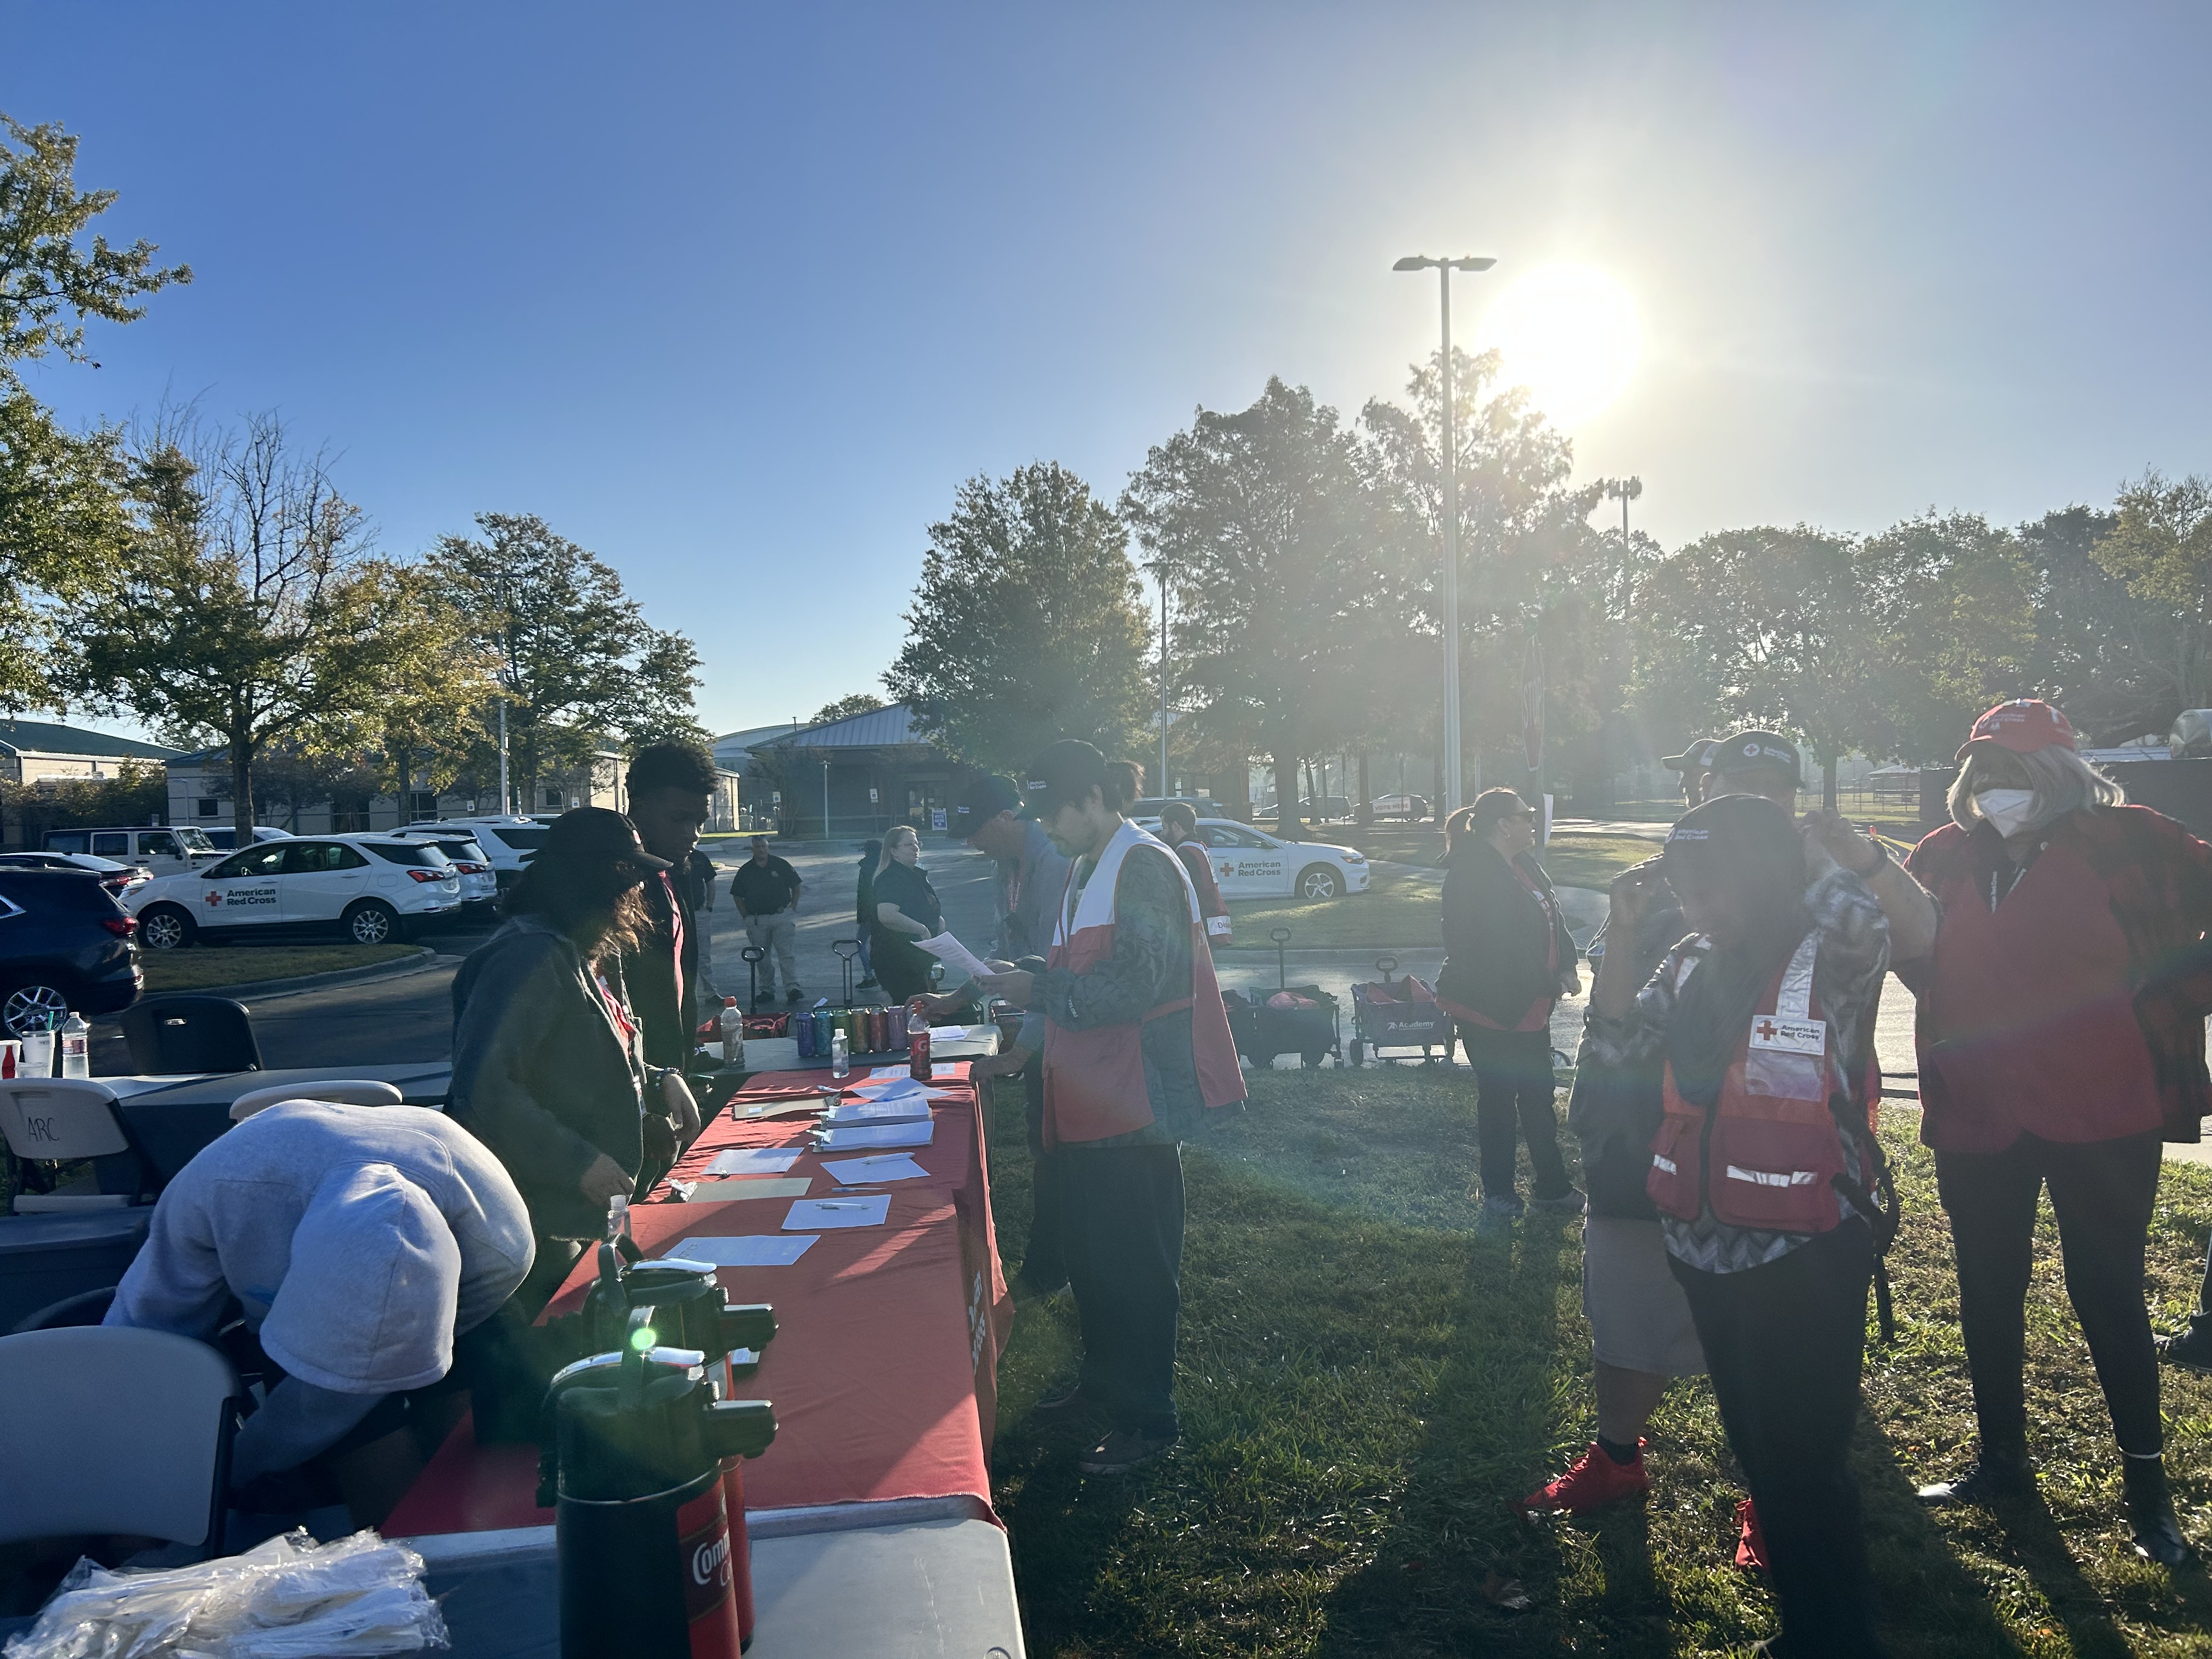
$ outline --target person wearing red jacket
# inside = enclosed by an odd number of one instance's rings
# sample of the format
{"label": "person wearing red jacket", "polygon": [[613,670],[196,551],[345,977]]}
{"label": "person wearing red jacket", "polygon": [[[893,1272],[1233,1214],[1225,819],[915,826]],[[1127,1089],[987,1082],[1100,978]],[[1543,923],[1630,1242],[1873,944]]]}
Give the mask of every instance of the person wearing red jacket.
{"label": "person wearing red jacket", "polygon": [[1199,896],[1210,950],[1229,944],[1231,937],[1231,922],[1213,871],[1208,847],[1198,837],[1196,811],[1186,803],[1170,800],[1161,808],[1159,838],[1174,851],[1184,866]]}
{"label": "person wearing red jacket", "polygon": [[1917,1029],[1923,1140],[1932,1150],[1957,1257],[1961,1326],[1976,1403],[1979,1453],[1970,1471],[1919,1492],[1929,1505],[1980,1504],[2031,1490],[2024,1385],[2025,1307],[2039,1196],[2047,1185],[2058,1223],[2068,1291],[2094,1361],[2121,1454],[2128,1507],[2138,1553],[2176,1569],[2195,1559],[2175,1520],[2164,1474],[2158,1366],[2144,1296],[2144,1254],[2166,1139],[2195,1140],[2209,1105],[2204,1019],[2212,1002],[2200,963],[2212,916],[2212,848],[2162,815],[2126,804],[2121,788],[2081,758],[2066,717],[2040,700],[2021,699],[1992,708],[1974,725],[1948,800],[1953,819],[1919,842],[1905,866],[1936,897],[1942,915],[1931,953],[1897,969],[1918,999]]}

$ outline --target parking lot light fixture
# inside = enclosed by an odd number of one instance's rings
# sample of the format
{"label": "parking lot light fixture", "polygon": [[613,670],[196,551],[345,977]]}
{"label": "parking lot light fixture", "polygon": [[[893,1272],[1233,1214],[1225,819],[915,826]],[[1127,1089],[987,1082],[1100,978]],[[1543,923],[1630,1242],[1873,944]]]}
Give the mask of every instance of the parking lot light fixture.
{"label": "parking lot light fixture", "polygon": [[1439,816],[1446,817],[1463,803],[1457,578],[1457,501],[1455,421],[1450,316],[1450,275],[1455,270],[1472,273],[1490,270],[1497,262],[1493,258],[1477,256],[1443,258],[1418,255],[1399,258],[1391,268],[1400,273],[1436,268],[1440,282],[1442,349],[1440,359],[1443,419],[1443,626],[1444,639],[1443,720],[1445,758],[1443,799]]}

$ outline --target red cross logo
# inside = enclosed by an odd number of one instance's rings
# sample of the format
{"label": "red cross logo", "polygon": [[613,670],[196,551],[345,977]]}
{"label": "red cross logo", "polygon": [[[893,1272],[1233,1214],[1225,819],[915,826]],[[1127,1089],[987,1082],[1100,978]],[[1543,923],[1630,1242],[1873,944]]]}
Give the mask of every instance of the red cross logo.
{"label": "red cross logo", "polygon": [[1778,1034],[1778,1029],[1771,1018],[1762,1018],[1754,1029],[1758,1036],[1764,1041],[1771,1042]]}
{"label": "red cross logo", "polygon": [[1225,862],[1219,868],[1218,876],[1221,878],[1230,878],[1233,873],[1233,866]]}
{"label": "red cross logo", "polygon": [[222,895],[220,890],[211,890],[207,895],[204,902],[211,908],[221,905]]}

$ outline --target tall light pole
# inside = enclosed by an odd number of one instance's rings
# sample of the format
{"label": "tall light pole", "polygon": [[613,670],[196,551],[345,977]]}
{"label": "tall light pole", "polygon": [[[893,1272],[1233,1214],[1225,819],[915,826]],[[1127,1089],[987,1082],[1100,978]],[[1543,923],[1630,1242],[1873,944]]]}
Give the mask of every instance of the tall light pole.
{"label": "tall light pole", "polygon": [[499,811],[502,817],[512,812],[507,713],[508,695],[514,678],[512,631],[512,603],[507,577],[502,572],[497,582],[501,616],[502,635],[501,694],[499,700],[498,732],[501,802]]}
{"label": "tall light pole", "polygon": [[1450,274],[1455,270],[1475,273],[1492,268],[1496,259],[1486,257],[1439,258],[1409,256],[1395,261],[1392,270],[1405,272],[1436,268],[1440,278],[1442,336],[1441,367],[1444,490],[1443,594],[1444,647],[1444,740],[1445,752],[1444,803],[1440,817],[1448,815],[1462,803],[1462,773],[1457,565],[1457,497],[1455,394],[1450,321]]}
{"label": "tall light pole", "polygon": [[1164,558],[1148,563],[1143,568],[1157,580],[1160,593],[1160,706],[1159,774],[1155,793],[1165,797],[1169,793],[1169,705],[1168,618],[1170,565]]}

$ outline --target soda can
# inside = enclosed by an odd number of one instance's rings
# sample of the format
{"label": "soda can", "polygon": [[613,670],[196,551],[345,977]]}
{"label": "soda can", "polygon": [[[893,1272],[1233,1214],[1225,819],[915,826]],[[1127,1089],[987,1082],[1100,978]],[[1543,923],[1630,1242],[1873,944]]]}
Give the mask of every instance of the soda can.
{"label": "soda can", "polygon": [[888,1052],[889,1045],[887,1010],[877,1007],[868,1012],[869,1030],[868,1052],[874,1054]]}
{"label": "soda can", "polygon": [[816,1051],[813,1033],[813,1018],[810,1011],[799,1010],[792,1013],[789,1023],[795,1040],[799,1057],[805,1058],[814,1057]]}
{"label": "soda can", "polygon": [[904,1053],[908,1047],[908,1018],[906,1008],[902,1005],[890,1007],[886,1011],[887,1037],[886,1052]]}
{"label": "soda can", "polygon": [[910,1031],[908,1040],[909,1074],[914,1079],[926,1083],[932,1081],[931,1039],[928,1027],[925,1024]]}

